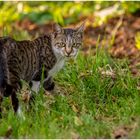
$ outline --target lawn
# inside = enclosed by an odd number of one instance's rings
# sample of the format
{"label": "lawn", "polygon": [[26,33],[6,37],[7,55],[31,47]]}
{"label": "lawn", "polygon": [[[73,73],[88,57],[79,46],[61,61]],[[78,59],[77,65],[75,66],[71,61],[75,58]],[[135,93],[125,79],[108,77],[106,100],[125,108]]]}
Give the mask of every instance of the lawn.
{"label": "lawn", "polygon": [[[51,95],[47,95],[43,94],[42,89],[36,98],[35,104],[31,109],[27,111],[25,103],[21,100],[23,112],[25,120],[14,115],[9,99],[5,98],[3,105],[3,119],[0,120],[0,137],[3,138],[140,138],[140,131],[139,133],[140,126],[140,120],[139,116],[140,114],[139,91],[139,78],[132,76],[130,72],[128,67],[128,63],[127,59],[121,60],[116,60],[112,59],[108,53],[104,50],[98,50],[95,56],[91,55],[85,56],[81,51],[76,60],[67,62],[65,67],[55,77],[56,86],[55,90]],[[23,90],[22,93],[26,91]],[[18,95],[21,97],[21,94]]]}

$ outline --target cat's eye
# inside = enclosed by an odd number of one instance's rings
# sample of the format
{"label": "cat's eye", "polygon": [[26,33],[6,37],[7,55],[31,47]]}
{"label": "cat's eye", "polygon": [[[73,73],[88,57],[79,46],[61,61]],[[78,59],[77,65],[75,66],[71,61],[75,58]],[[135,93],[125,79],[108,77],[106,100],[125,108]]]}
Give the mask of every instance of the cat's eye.
{"label": "cat's eye", "polygon": [[78,49],[81,45],[81,43],[77,43],[76,47],[77,46]]}
{"label": "cat's eye", "polygon": [[60,43],[61,47],[65,47],[65,43],[62,42]]}
{"label": "cat's eye", "polygon": [[73,47],[76,47],[76,43],[73,43]]}
{"label": "cat's eye", "polygon": [[74,42],[73,47],[78,48],[81,46],[81,43],[75,43]]}

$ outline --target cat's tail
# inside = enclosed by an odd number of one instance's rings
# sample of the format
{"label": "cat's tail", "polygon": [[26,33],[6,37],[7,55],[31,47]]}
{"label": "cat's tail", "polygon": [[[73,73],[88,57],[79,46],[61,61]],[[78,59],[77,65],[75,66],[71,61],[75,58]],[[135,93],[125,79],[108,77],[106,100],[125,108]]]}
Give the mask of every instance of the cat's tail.
{"label": "cat's tail", "polygon": [[7,75],[7,71],[6,67],[7,67],[6,59],[6,55],[4,51],[4,45],[7,41],[7,37],[5,38],[0,38],[0,95],[1,97],[4,93],[3,94],[4,90],[5,82],[5,78]]}

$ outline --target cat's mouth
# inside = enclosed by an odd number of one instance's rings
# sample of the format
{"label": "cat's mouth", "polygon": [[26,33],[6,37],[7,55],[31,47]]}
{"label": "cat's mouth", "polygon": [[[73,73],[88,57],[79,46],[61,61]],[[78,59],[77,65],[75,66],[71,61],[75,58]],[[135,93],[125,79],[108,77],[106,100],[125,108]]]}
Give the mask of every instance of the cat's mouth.
{"label": "cat's mouth", "polygon": [[68,58],[73,58],[77,55],[75,54],[76,55],[73,54],[65,54],[65,57]]}
{"label": "cat's mouth", "polygon": [[68,54],[66,54],[65,57],[72,57],[72,55]]}
{"label": "cat's mouth", "polygon": [[74,52],[74,51],[70,53],[64,52],[63,51],[63,55],[68,58],[74,58],[77,54],[77,52]]}

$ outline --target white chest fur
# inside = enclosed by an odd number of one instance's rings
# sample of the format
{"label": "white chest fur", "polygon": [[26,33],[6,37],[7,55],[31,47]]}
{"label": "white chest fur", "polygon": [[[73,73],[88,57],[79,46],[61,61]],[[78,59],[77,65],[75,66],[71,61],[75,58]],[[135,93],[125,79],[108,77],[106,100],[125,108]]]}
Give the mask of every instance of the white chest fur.
{"label": "white chest fur", "polygon": [[58,58],[58,59],[56,63],[53,67],[49,72],[49,77],[53,76],[62,69],[63,65],[64,65],[64,61],[65,61],[63,57],[62,57]]}

